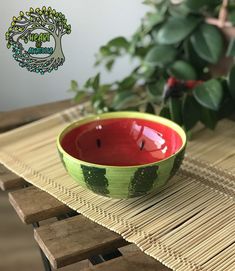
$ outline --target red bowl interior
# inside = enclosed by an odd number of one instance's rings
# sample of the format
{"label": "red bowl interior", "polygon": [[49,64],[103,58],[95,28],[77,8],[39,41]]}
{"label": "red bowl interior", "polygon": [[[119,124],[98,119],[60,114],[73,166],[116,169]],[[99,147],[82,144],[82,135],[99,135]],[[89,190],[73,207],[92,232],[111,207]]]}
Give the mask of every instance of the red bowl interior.
{"label": "red bowl interior", "polygon": [[92,163],[103,165],[120,166],[127,166],[142,165],[162,160],[167,158],[176,153],[181,147],[183,143],[181,137],[176,131],[169,127],[160,123],[155,122],[142,119],[132,118],[116,118],[114,119],[96,120],[74,128],[65,134],[61,142],[62,148],[69,154],[77,159]]}

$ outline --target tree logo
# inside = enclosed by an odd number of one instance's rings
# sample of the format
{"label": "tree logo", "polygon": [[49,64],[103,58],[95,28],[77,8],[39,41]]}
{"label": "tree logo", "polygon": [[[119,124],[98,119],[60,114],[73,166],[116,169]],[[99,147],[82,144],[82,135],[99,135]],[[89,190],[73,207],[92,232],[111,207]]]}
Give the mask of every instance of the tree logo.
{"label": "tree logo", "polygon": [[21,11],[18,17],[13,17],[11,25],[6,33],[7,47],[8,49],[12,48],[13,57],[19,64],[22,68],[26,68],[28,71],[43,74],[52,72],[53,70],[57,70],[59,66],[62,66],[65,61],[65,57],[62,48],[62,37],[66,34],[71,34],[71,25],[68,24],[64,14],[55,10],[50,7],[46,8],[45,5],[42,9],[38,8],[34,9],[31,7],[29,11],[25,13]]}

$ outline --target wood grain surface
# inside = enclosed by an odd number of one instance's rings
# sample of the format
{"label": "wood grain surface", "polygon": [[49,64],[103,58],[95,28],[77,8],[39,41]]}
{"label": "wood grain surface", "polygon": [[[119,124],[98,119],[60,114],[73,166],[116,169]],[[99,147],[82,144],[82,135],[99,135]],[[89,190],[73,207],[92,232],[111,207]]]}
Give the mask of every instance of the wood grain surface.
{"label": "wood grain surface", "polygon": [[0,163],[0,189],[4,191],[20,188],[22,188],[26,183],[22,178],[16,175],[10,171],[2,165]]}
{"label": "wood grain surface", "polygon": [[[1,257],[0,264],[0,271],[42,271],[44,270],[38,246],[34,239],[33,234],[33,230],[31,226],[27,226],[20,221],[17,215],[12,207],[9,203],[7,193],[0,191],[0,212],[1,216],[0,231],[0,253]],[[86,260],[60,269],[60,271],[75,271],[82,270],[90,265],[88,260]]]}
{"label": "wood grain surface", "polygon": [[23,222],[27,224],[31,224],[37,222],[61,215],[66,214],[72,210],[64,204],[47,193],[35,187],[31,186],[31,187],[26,188],[9,193],[9,200],[12,205],[16,211],[18,215]]}
{"label": "wood grain surface", "polygon": [[79,215],[68,219],[52,223],[52,224],[42,226],[34,231],[34,237],[54,268],[59,268],[91,257],[97,255],[109,252],[128,243],[119,235],[91,221],[83,216]]}
{"label": "wood grain surface", "polygon": [[74,104],[73,101],[69,100],[62,100],[64,101],[59,101],[40,105],[24,108],[8,112],[0,112],[0,133],[9,130],[37,120],[50,115],[61,111],[70,107]]}
{"label": "wood grain surface", "polygon": [[89,268],[84,270],[85,271],[132,271],[130,270],[137,271],[170,271],[170,269],[164,266],[160,263],[142,252],[138,251],[140,252],[133,252],[118,258],[109,261]]}

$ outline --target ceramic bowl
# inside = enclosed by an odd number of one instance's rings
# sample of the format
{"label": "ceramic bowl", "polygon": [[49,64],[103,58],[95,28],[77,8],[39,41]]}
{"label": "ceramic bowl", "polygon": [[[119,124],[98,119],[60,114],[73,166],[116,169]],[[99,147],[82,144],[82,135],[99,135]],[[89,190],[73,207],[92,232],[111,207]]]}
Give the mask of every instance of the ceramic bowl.
{"label": "ceramic bowl", "polygon": [[88,117],[73,123],[64,129],[57,139],[57,145],[60,156],[65,168],[70,175],[82,186],[89,189],[98,194],[114,198],[127,198],[141,196],[156,191],[165,184],[173,176],[180,166],[183,159],[186,142],[186,136],[184,130],[179,126],[173,122],[167,119],[149,114],[132,112],[117,112],[113,113],[107,113],[96,116]]}

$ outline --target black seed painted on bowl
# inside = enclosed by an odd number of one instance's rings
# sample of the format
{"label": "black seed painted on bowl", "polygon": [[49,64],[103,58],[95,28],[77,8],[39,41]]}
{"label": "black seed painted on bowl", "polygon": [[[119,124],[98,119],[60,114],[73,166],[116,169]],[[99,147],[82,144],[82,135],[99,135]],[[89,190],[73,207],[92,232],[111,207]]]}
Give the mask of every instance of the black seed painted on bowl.
{"label": "black seed painted on bowl", "polygon": [[99,139],[97,139],[96,142],[97,147],[100,148],[101,146],[101,140]]}
{"label": "black seed painted on bowl", "polygon": [[142,139],[140,146],[140,150],[143,150],[145,143],[144,139],[143,141]]}

